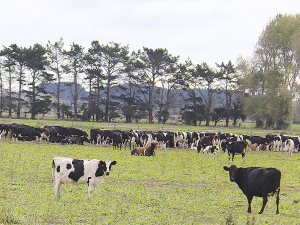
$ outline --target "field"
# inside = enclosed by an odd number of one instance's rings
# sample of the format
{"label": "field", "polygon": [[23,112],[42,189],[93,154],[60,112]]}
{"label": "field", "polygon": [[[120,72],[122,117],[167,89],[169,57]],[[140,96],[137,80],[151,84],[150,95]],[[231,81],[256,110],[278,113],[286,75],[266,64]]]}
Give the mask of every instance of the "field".
{"label": "field", "polygon": [[[157,149],[154,157],[131,156],[129,149],[115,150],[110,147],[102,147],[85,144],[84,146],[72,145],[25,143],[15,143],[9,140],[0,140],[0,155],[1,159],[0,168],[0,223],[15,224],[300,224],[300,152],[288,157],[284,152],[256,152],[246,153],[246,162],[242,164],[241,156],[236,156],[234,162],[239,167],[257,166],[266,167],[277,167],[282,173],[279,212],[276,216],[276,206],[274,197],[270,197],[263,214],[258,214],[262,204],[262,198],[254,197],[252,204],[252,214],[247,214],[247,199],[235,183],[230,182],[228,172],[222,169],[228,163],[228,157],[224,152],[217,155],[205,155],[189,149],[169,149],[163,150]],[[54,156],[64,156],[82,159],[104,159],[109,158],[117,161],[110,176],[105,178],[104,183],[95,188],[91,200],[87,200],[87,185],[80,185],[64,184],[61,188],[62,197],[60,199],[55,196],[51,178],[52,170],[51,163]]]}

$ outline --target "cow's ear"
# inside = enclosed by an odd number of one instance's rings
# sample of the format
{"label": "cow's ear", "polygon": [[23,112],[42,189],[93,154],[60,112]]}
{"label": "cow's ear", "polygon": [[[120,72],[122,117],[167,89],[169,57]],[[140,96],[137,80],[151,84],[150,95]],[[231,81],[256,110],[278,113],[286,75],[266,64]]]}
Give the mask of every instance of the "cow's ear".
{"label": "cow's ear", "polygon": [[118,162],[114,161],[110,163],[112,164],[110,165],[114,165]]}
{"label": "cow's ear", "polygon": [[225,169],[223,170],[229,171],[229,168],[226,166],[222,167]]}

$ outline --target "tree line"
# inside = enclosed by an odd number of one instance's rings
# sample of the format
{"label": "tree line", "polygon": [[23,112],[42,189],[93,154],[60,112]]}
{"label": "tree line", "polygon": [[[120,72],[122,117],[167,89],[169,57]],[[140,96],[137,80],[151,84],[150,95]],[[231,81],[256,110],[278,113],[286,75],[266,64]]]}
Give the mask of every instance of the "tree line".
{"label": "tree line", "polygon": [[[232,62],[216,64],[215,68],[211,67],[206,63],[194,64],[189,58],[184,62],[179,62],[179,56],[172,56],[167,49],[161,48],[153,49],[145,47],[137,51],[130,52],[129,47],[114,42],[104,45],[95,40],[91,42],[91,46],[86,50],[79,44],[72,43],[69,50],[65,50],[63,39],[51,44],[49,40],[45,47],[38,43],[27,48],[12,44],[8,46],[4,46],[0,52],[0,116],[5,112],[10,118],[14,112],[17,118],[21,118],[21,112],[29,113],[34,120],[38,114],[47,114],[51,109],[55,110],[58,119],[71,116],[74,120],[78,119],[110,122],[113,118],[124,117],[127,123],[145,118],[152,124],[155,120],[159,123],[166,123],[174,114],[178,115],[177,119],[187,124],[197,125],[203,121],[207,126],[211,120],[216,123],[224,118],[227,127],[231,119],[235,125],[238,119],[250,118],[255,121],[257,127],[278,128],[285,128],[293,122],[294,107],[292,103],[298,97],[298,83],[300,55],[300,20],[299,15],[284,15],[278,14],[266,27],[259,38],[252,58],[248,59],[239,58],[235,67]],[[62,82],[70,95],[71,105],[66,104],[61,98],[63,90]],[[85,87],[88,94],[87,98],[83,102],[79,98],[81,87]],[[51,91],[45,91],[48,83],[53,83]],[[177,112],[174,108],[175,102],[180,102],[177,107]]]}

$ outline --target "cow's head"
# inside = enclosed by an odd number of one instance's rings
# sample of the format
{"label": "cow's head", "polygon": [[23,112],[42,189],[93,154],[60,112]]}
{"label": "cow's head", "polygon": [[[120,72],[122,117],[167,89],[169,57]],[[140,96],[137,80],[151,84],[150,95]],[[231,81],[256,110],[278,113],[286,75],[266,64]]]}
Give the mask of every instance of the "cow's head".
{"label": "cow's head", "polygon": [[111,161],[110,159],[106,159],[105,162],[101,161],[100,160],[99,166],[101,166],[101,170],[102,170],[105,176],[109,176],[110,175],[111,167],[117,163],[116,161]]}
{"label": "cow's head", "polygon": [[229,175],[231,183],[232,182],[234,182],[236,178],[236,173],[238,169],[237,168],[235,165],[231,165],[230,167],[224,166],[224,168],[223,166],[224,170],[229,171]]}
{"label": "cow's head", "polygon": [[156,148],[158,143],[153,143],[155,142],[151,143],[151,148],[154,149]]}

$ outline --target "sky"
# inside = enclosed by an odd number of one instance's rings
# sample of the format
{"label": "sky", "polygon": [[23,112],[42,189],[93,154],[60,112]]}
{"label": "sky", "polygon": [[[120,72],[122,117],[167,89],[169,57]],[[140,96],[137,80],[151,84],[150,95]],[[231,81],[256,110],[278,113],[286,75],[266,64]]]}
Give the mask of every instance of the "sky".
{"label": "sky", "polygon": [[98,40],[100,44],[106,45],[110,42],[119,43],[123,46],[129,46],[130,52],[148,47],[153,49],[165,47],[172,56],[180,56],[180,63],[190,58],[194,64],[208,63],[212,67],[223,62],[227,63],[231,60],[234,64],[239,56],[246,58],[251,57],[261,33],[268,23],[278,14],[300,14],[300,0],[294,0],[25,0],[0,0],[0,48],[14,44],[23,47],[28,47],[38,43],[44,46],[49,42],[54,43],[62,38],[65,44],[64,48],[68,50],[73,42],[83,46],[86,52],[93,40]]}

